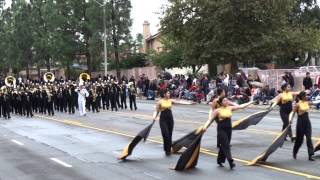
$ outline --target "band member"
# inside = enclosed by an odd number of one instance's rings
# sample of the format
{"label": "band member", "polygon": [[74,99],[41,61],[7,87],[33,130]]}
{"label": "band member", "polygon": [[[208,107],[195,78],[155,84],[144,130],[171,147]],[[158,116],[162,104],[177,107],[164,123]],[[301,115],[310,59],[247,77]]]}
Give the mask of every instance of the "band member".
{"label": "band member", "polygon": [[75,107],[77,103],[76,101],[77,97],[77,95],[75,91],[75,87],[72,85],[70,86],[69,87],[67,97],[68,98],[67,103],[68,101],[68,108],[69,114],[74,114],[75,112]]}
{"label": "band member", "polygon": [[116,103],[118,108],[122,107],[121,106],[120,101],[120,92],[121,94],[120,90],[121,92],[120,84],[119,86],[118,82],[115,82],[117,90],[116,93],[115,98],[116,96]]}
{"label": "band member", "polygon": [[296,140],[294,145],[293,154],[293,158],[296,159],[298,151],[303,143],[304,137],[305,135],[306,137],[308,151],[310,161],[314,161],[313,157],[312,157],[314,154],[314,150],[312,140],[312,128],[311,123],[309,118],[309,114],[308,112],[310,107],[306,97],[306,93],[304,92],[300,92],[299,96],[298,94],[299,101],[296,105],[294,109],[295,113],[296,111],[298,115],[298,117],[296,129]]}
{"label": "band member", "polygon": [[[283,84],[281,87],[282,93],[277,96],[276,98],[276,102],[280,107],[280,116],[282,120],[283,124],[282,129],[283,130],[287,128],[289,124],[289,114],[291,113],[292,109],[292,104],[294,99],[294,95],[296,95],[299,93],[295,92],[291,92],[290,89],[291,89],[289,84]],[[292,133],[291,126],[288,132],[288,135],[291,139],[292,142],[294,142],[294,137],[293,139]]]}
{"label": "band member", "polygon": [[32,108],[32,94],[27,87],[26,91],[21,93],[21,98],[22,104],[21,102],[23,109],[23,114],[24,116],[27,115],[27,117],[33,117]]}
{"label": "band member", "polygon": [[4,119],[9,119],[11,118],[10,113],[10,95],[8,91],[9,90],[5,88],[4,90],[3,97],[2,108],[3,116],[6,118]]}
{"label": "band member", "polygon": [[132,82],[129,82],[128,86],[129,84],[128,92],[130,104],[130,109],[133,110],[133,106],[134,104],[134,109],[137,110],[136,101],[136,99],[137,91],[133,83]]}
{"label": "band member", "polygon": [[53,116],[54,114],[53,99],[54,95],[52,90],[50,89],[51,90],[47,90],[47,98],[48,96],[47,101],[48,99],[47,104],[47,108],[48,114],[49,116]]}
{"label": "band member", "polygon": [[[170,98],[170,92],[168,91],[166,91],[163,96],[161,100],[157,103],[156,108],[156,115],[155,113],[154,118],[155,120],[158,115],[160,112],[160,117],[159,122],[163,139],[163,148],[165,152],[165,153],[168,157],[171,153],[172,141],[172,134],[174,126],[174,121],[171,108],[173,103],[171,99]],[[132,86],[133,86],[133,84],[129,84]]]}
{"label": "band member", "polygon": [[124,80],[123,82],[120,86],[120,92],[121,106],[120,104],[122,110],[124,108],[127,109],[126,99],[127,97],[127,90],[126,83]]}
{"label": "band member", "polygon": [[118,111],[118,108],[116,102],[117,104],[116,100],[117,102],[116,98],[117,100],[118,91],[117,93],[118,89],[117,86],[113,79],[112,79],[111,83],[110,94],[110,98],[111,110],[114,111],[112,110]]}
{"label": "band member", "polygon": [[47,104],[47,94],[44,88],[43,87],[40,93],[40,103],[39,107],[40,109],[40,113],[45,114],[46,114]]}
{"label": "band member", "polygon": [[83,85],[81,85],[79,90],[78,91],[78,103],[80,116],[85,116],[86,114],[86,99],[89,95],[88,91],[86,89]]}
{"label": "band member", "polygon": [[232,124],[231,119],[232,115],[232,111],[239,109],[243,109],[254,102],[250,102],[245,104],[233,106],[229,106],[229,100],[221,96],[217,102],[218,103],[220,107],[218,108],[213,112],[213,116],[207,122],[205,126],[203,127],[209,127],[209,125],[207,125],[212,123],[212,120],[217,119],[217,140],[219,143],[219,151],[217,160],[217,164],[222,167],[223,167],[223,162],[224,164],[226,159],[227,159],[229,163],[230,169],[233,169],[235,166],[234,161],[232,157],[230,145],[230,143],[232,135]]}
{"label": "band member", "polygon": [[109,89],[109,82],[108,84],[104,84],[103,88],[102,89],[102,96],[103,110],[107,109],[108,111],[109,109],[110,96],[109,94],[110,90]]}
{"label": "band member", "polygon": [[57,94],[57,99],[58,107],[58,111],[63,112],[64,108],[63,107],[64,98],[63,91],[62,87],[59,87]]}
{"label": "band member", "polygon": [[91,95],[88,95],[92,97],[90,98],[91,100],[92,112],[99,112],[98,105],[98,96],[96,87],[94,85],[93,89],[91,89],[89,94]]}

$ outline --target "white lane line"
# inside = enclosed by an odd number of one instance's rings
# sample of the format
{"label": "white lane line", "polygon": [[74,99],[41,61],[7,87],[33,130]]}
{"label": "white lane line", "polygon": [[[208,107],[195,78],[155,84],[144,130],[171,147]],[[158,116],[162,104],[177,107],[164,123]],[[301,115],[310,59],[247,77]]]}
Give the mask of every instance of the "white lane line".
{"label": "white lane line", "polygon": [[24,144],[18,141],[13,139],[14,140],[10,140],[13,142],[21,146],[25,145]]}
{"label": "white lane line", "polygon": [[51,160],[65,167],[71,168],[73,166],[71,165],[66,163],[56,158],[50,158]]}
{"label": "white lane line", "polygon": [[197,111],[198,113],[209,114],[209,112],[207,111]]}

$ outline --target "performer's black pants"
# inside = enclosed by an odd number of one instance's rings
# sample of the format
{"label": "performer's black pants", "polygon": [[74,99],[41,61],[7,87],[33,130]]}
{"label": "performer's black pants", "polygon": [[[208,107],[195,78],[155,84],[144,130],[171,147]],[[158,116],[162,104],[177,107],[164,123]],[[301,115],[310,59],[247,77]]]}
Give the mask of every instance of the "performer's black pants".
{"label": "performer's black pants", "polygon": [[231,119],[226,119],[218,122],[217,131],[217,140],[219,143],[219,151],[217,161],[217,163],[224,163],[226,159],[230,162],[229,163],[233,162],[231,151],[230,144],[232,133]]}
{"label": "performer's black pants", "polygon": [[115,97],[117,106],[120,108],[121,106],[119,98],[120,98],[119,94],[115,94],[117,95]]}
{"label": "performer's black pants", "polygon": [[296,129],[296,140],[294,146],[293,153],[296,154],[297,154],[304,140],[304,136],[306,136],[307,145],[309,157],[310,155],[311,157],[314,153],[314,149],[312,141],[312,128],[311,123],[309,119],[308,113],[304,113],[304,114],[298,116],[297,124]]}
{"label": "performer's black pants", "polygon": [[[288,127],[289,123],[289,116],[290,112],[288,113],[289,112],[280,111],[280,116],[282,120],[283,124],[282,129],[282,131]],[[292,131],[291,126],[288,131],[288,135],[291,139],[292,137]]]}
{"label": "performer's black pants", "polygon": [[135,111],[137,109],[136,102],[136,96],[134,95],[130,95],[129,97],[130,105],[130,109],[133,110],[132,104],[133,106],[134,104]]}
{"label": "performer's black pants", "polygon": [[53,102],[48,102],[47,107],[49,117],[50,115],[53,116],[54,114],[54,109]]}
{"label": "performer's black pants", "polygon": [[10,108],[9,103],[4,103],[2,107],[3,116],[6,118],[11,118],[10,113]]}
{"label": "performer's black pants", "polygon": [[125,95],[121,95],[121,107],[123,110],[123,108],[127,109],[126,99],[126,95],[124,94]]}
{"label": "performer's black pants", "polygon": [[110,102],[109,104],[110,98],[110,96],[108,95],[104,95],[102,102],[103,100],[103,109],[107,108],[105,109],[109,110]]}
{"label": "performer's black pants", "polygon": [[164,144],[163,148],[166,153],[170,153],[171,152],[172,142],[172,135],[174,124],[172,113],[170,109],[165,109],[167,110],[162,111],[160,115],[160,122],[159,120],[162,135]]}
{"label": "performer's black pants", "polygon": [[116,95],[115,94],[111,94],[110,98],[111,110],[114,111],[112,110],[118,111],[118,109],[116,103]]}
{"label": "performer's black pants", "polygon": [[98,105],[99,102],[97,101],[93,101],[91,102],[92,112],[96,112],[94,111],[99,112]]}
{"label": "performer's black pants", "polygon": [[23,115],[27,115],[27,117],[30,117],[28,116],[33,117],[32,108],[31,103],[30,102],[26,102],[24,103],[23,104],[24,108],[23,106],[24,111],[23,109]]}
{"label": "performer's black pants", "polygon": [[68,111],[71,115],[71,113],[74,114],[75,112],[75,103],[73,99],[71,97],[68,101]]}

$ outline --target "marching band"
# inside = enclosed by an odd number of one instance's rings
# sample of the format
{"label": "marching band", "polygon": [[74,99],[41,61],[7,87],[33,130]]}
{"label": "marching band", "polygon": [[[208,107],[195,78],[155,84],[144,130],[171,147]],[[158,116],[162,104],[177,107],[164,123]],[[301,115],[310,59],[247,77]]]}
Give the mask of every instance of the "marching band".
{"label": "marching band", "polygon": [[126,98],[130,96],[130,108],[134,103],[134,108],[136,111],[136,88],[132,82],[124,82],[119,85],[115,79],[109,77],[108,79],[103,80],[99,79],[96,81],[91,80],[89,74],[85,73],[80,74],[78,82],[74,81],[55,81],[54,73],[48,72],[43,75],[43,82],[37,83],[29,82],[25,83],[21,82],[17,82],[13,76],[9,76],[5,78],[5,85],[0,88],[0,116],[10,120],[12,114],[20,115],[22,116],[33,117],[33,113],[47,114],[52,117],[55,111],[63,112],[71,114],[75,114],[75,110],[78,109],[81,116],[86,116],[86,110],[98,113],[101,109],[113,110],[117,111],[119,107],[120,109],[127,108]]}

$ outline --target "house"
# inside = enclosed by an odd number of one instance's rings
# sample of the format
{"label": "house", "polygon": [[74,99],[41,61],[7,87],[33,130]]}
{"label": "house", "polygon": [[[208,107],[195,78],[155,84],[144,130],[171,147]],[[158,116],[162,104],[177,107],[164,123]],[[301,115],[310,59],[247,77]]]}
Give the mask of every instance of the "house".
{"label": "house", "polygon": [[159,32],[153,35],[151,35],[150,27],[150,23],[147,21],[146,20],[143,24],[143,33],[144,45],[142,51],[142,53],[146,53],[151,50],[153,50],[158,53],[162,51],[163,51],[163,44],[161,42],[161,33]]}

